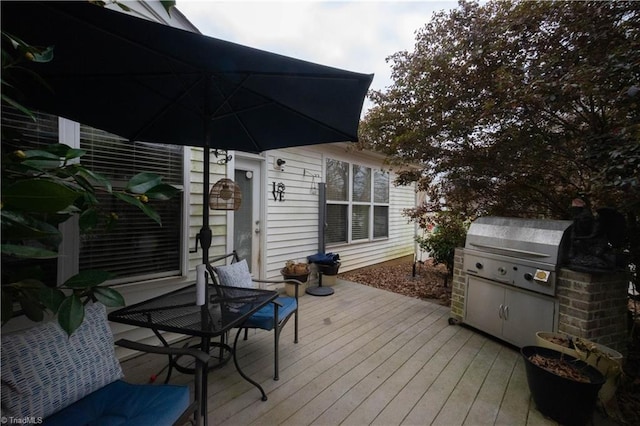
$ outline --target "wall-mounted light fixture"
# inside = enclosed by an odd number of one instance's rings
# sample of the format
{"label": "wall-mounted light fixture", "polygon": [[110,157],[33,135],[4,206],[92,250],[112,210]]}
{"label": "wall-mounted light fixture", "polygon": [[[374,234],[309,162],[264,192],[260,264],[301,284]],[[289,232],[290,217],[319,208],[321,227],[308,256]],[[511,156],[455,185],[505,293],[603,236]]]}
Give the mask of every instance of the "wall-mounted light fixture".
{"label": "wall-mounted light fixture", "polygon": [[280,158],[279,158],[275,160],[274,168],[277,170],[282,171],[284,171],[284,166],[286,162],[286,161]]}

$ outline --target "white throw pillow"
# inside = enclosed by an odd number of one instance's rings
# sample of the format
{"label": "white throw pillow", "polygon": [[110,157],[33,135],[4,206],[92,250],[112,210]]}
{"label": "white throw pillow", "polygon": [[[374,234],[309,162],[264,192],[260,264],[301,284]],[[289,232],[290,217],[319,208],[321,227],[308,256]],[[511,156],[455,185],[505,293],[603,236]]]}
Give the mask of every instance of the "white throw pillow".
{"label": "white throw pillow", "polygon": [[228,286],[250,288],[255,288],[255,284],[252,280],[246,259],[240,261],[226,266],[215,267],[215,271],[222,286]]}
{"label": "white throw pillow", "polygon": [[46,417],[62,409],[94,391],[122,377],[122,370],[114,351],[113,336],[107,320],[105,305],[97,303],[86,305],[84,321],[70,338],[55,321],[39,324],[25,331],[2,335],[1,341],[2,389],[3,416],[11,415],[15,418],[38,417]]}

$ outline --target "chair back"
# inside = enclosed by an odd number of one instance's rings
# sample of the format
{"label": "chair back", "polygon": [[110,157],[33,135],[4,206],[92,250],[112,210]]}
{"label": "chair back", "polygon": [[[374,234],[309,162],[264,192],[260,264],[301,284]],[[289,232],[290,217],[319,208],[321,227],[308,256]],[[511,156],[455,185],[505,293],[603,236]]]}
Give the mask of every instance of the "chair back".
{"label": "chair back", "polygon": [[236,250],[233,250],[232,252],[222,255],[217,256],[209,259],[209,260],[205,265],[212,284],[215,289],[218,296],[220,297],[222,296],[220,288],[221,284],[215,271],[215,266],[220,263],[224,261],[220,266],[223,264],[225,265],[229,263],[232,264],[240,261],[241,260]]}

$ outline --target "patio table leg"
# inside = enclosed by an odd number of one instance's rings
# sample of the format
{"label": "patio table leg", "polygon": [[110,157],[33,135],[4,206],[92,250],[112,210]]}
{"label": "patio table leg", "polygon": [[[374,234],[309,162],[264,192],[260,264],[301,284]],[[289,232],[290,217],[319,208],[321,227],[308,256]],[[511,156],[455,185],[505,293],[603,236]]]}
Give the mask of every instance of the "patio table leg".
{"label": "patio table leg", "polygon": [[234,342],[233,348],[232,350],[234,363],[239,374],[247,381],[253,385],[258,388],[262,395],[262,401],[267,401],[267,396],[260,384],[248,377],[241,369],[238,363],[237,358],[236,351],[237,347],[237,343],[242,330],[242,328],[238,328]]}

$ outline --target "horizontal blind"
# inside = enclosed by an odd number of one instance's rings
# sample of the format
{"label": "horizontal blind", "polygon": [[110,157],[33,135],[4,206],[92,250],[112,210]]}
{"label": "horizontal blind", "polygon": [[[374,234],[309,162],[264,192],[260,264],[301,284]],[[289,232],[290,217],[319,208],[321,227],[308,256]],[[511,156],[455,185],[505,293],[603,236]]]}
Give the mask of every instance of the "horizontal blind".
{"label": "horizontal blind", "polygon": [[369,239],[370,209],[370,205],[352,205],[352,239],[355,240]]}
{"label": "horizontal blind", "polygon": [[374,223],[373,238],[379,238],[388,237],[389,221],[389,207],[385,206],[374,206]]}
{"label": "horizontal blind", "polygon": [[348,209],[348,205],[344,204],[343,205],[337,204],[328,204],[326,210],[326,216],[327,226],[325,232],[325,239],[326,243],[339,243],[347,241],[347,235],[348,217],[347,213]]}
{"label": "horizontal blind", "polygon": [[[8,155],[17,150],[30,150],[39,148],[44,145],[58,143],[58,117],[51,115],[37,112],[33,112],[36,117],[35,121],[11,106],[3,105],[1,112],[2,156]],[[57,259],[20,259],[2,256],[2,283],[14,281],[13,271],[29,269],[32,277],[37,278],[48,286],[53,287],[57,286]]]}
{"label": "horizontal blind", "polygon": [[[137,279],[176,275],[180,273],[181,245],[182,197],[178,196],[168,201],[149,201],[149,205],[159,213],[163,226],[160,226],[135,207],[115,199],[107,194],[99,193],[98,197],[103,213],[117,215],[118,219],[116,227],[106,232],[93,233],[81,236],[80,257],[80,269],[96,269],[105,270],[117,275],[117,280],[121,282],[133,281]],[[130,178],[141,172],[155,173],[163,177],[163,182],[182,187],[183,163],[183,148],[179,146],[144,143],[136,142],[132,143],[118,136],[88,126],[80,125],[80,146],[88,152],[82,159],[83,166],[108,178],[112,183],[114,190],[123,189]]]}

